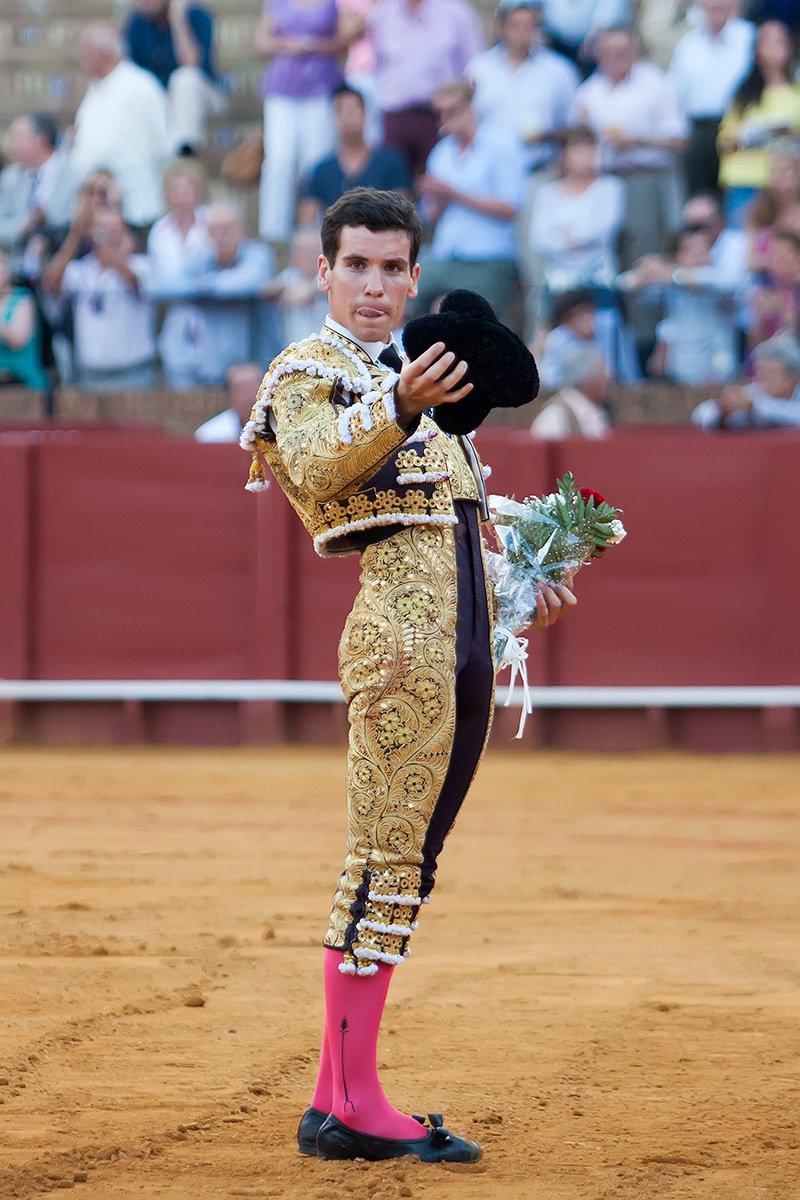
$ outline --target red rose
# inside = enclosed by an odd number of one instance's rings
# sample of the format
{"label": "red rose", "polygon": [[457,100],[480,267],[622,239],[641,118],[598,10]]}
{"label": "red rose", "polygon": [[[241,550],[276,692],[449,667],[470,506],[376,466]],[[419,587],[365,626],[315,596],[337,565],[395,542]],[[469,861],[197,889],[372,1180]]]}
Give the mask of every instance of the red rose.
{"label": "red rose", "polygon": [[587,501],[591,498],[593,498],[596,506],[605,502],[605,498],[601,493],[588,488],[582,487],[578,489],[579,494],[584,501]]}

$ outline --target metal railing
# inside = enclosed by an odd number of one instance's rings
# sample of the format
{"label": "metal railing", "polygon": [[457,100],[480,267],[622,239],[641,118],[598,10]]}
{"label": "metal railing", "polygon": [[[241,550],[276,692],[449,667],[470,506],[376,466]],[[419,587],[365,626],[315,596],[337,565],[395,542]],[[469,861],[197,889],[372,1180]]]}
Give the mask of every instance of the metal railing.
{"label": "metal railing", "polygon": [[[51,701],[72,702],[91,701],[190,702],[225,701],[229,702],[268,701],[287,703],[344,703],[339,683],[334,681],[270,680],[18,680],[0,679],[0,700],[26,703]],[[530,688],[531,699],[535,708],[800,708],[800,686],[555,686]],[[501,704],[507,700],[509,688],[502,686],[497,688],[497,701]],[[512,696],[512,704],[519,705],[523,696],[518,687]]]}

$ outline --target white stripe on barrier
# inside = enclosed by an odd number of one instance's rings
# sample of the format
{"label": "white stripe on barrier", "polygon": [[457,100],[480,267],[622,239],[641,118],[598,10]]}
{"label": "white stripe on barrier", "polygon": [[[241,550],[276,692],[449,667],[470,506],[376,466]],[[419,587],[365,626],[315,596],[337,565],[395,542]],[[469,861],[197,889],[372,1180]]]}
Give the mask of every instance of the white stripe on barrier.
{"label": "white stripe on barrier", "polygon": [[[269,680],[0,680],[0,700],[28,702],[59,701],[271,701],[295,703],[337,703],[345,701],[339,683],[331,681]],[[800,707],[800,686],[693,687],[599,687],[531,687],[530,692],[534,708],[730,708]],[[509,689],[500,686],[497,690],[497,703],[505,702]],[[512,706],[520,703],[520,695],[512,697]]]}

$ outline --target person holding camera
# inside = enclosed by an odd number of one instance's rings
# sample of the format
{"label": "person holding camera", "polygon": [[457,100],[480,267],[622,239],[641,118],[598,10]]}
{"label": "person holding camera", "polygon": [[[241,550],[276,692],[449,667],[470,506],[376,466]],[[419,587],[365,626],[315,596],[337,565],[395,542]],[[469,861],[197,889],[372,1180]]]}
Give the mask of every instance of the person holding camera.
{"label": "person holding camera", "polygon": [[147,295],[150,265],[146,255],[135,253],[135,241],[117,206],[96,205],[91,197],[85,196],[63,246],[44,272],[42,283],[45,292],[66,302],[71,300],[74,332],[74,381],[78,386],[106,391],[149,387],[153,385],[156,354],[153,306]]}

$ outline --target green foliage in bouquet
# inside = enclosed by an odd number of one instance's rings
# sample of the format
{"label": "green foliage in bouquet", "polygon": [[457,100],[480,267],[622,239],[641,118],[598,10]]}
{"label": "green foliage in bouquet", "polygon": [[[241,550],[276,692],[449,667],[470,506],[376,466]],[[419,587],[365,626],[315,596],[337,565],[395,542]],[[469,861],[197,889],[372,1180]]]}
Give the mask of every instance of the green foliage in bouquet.
{"label": "green foliage in bouquet", "polygon": [[621,541],[625,534],[620,518],[620,510],[613,507],[598,493],[586,488],[578,488],[571,472],[567,472],[557,483],[557,492],[540,497],[529,497],[520,505],[512,500],[497,504],[494,514],[495,527],[507,527],[503,532],[498,528],[498,536],[507,562],[514,566],[540,569],[542,578],[549,582],[558,582],[566,569],[574,571],[591,559],[600,557],[608,547]]}
{"label": "green foliage in bouquet", "polygon": [[523,704],[517,738],[522,736],[526,715],[531,709],[526,670],[527,640],[518,636],[536,620],[538,595],[546,584],[559,585],[567,571],[574,573],[591,560],[602,556],[609,547],[622,541],[627,534],[620,519],[621,511],[609,505],[601,494],[586,488],[577,488],[572,474],[567,472],[557,483],[557,492],[540,497],[530,497],[521,503],[507,497],[491,496],[489,502],[499,553],[487,552],[488,572],[494,586],[496,614],[493,636],[495,664],[498,670],[505,666],[512,668],[507,705],[518,674],[523,684]]}

